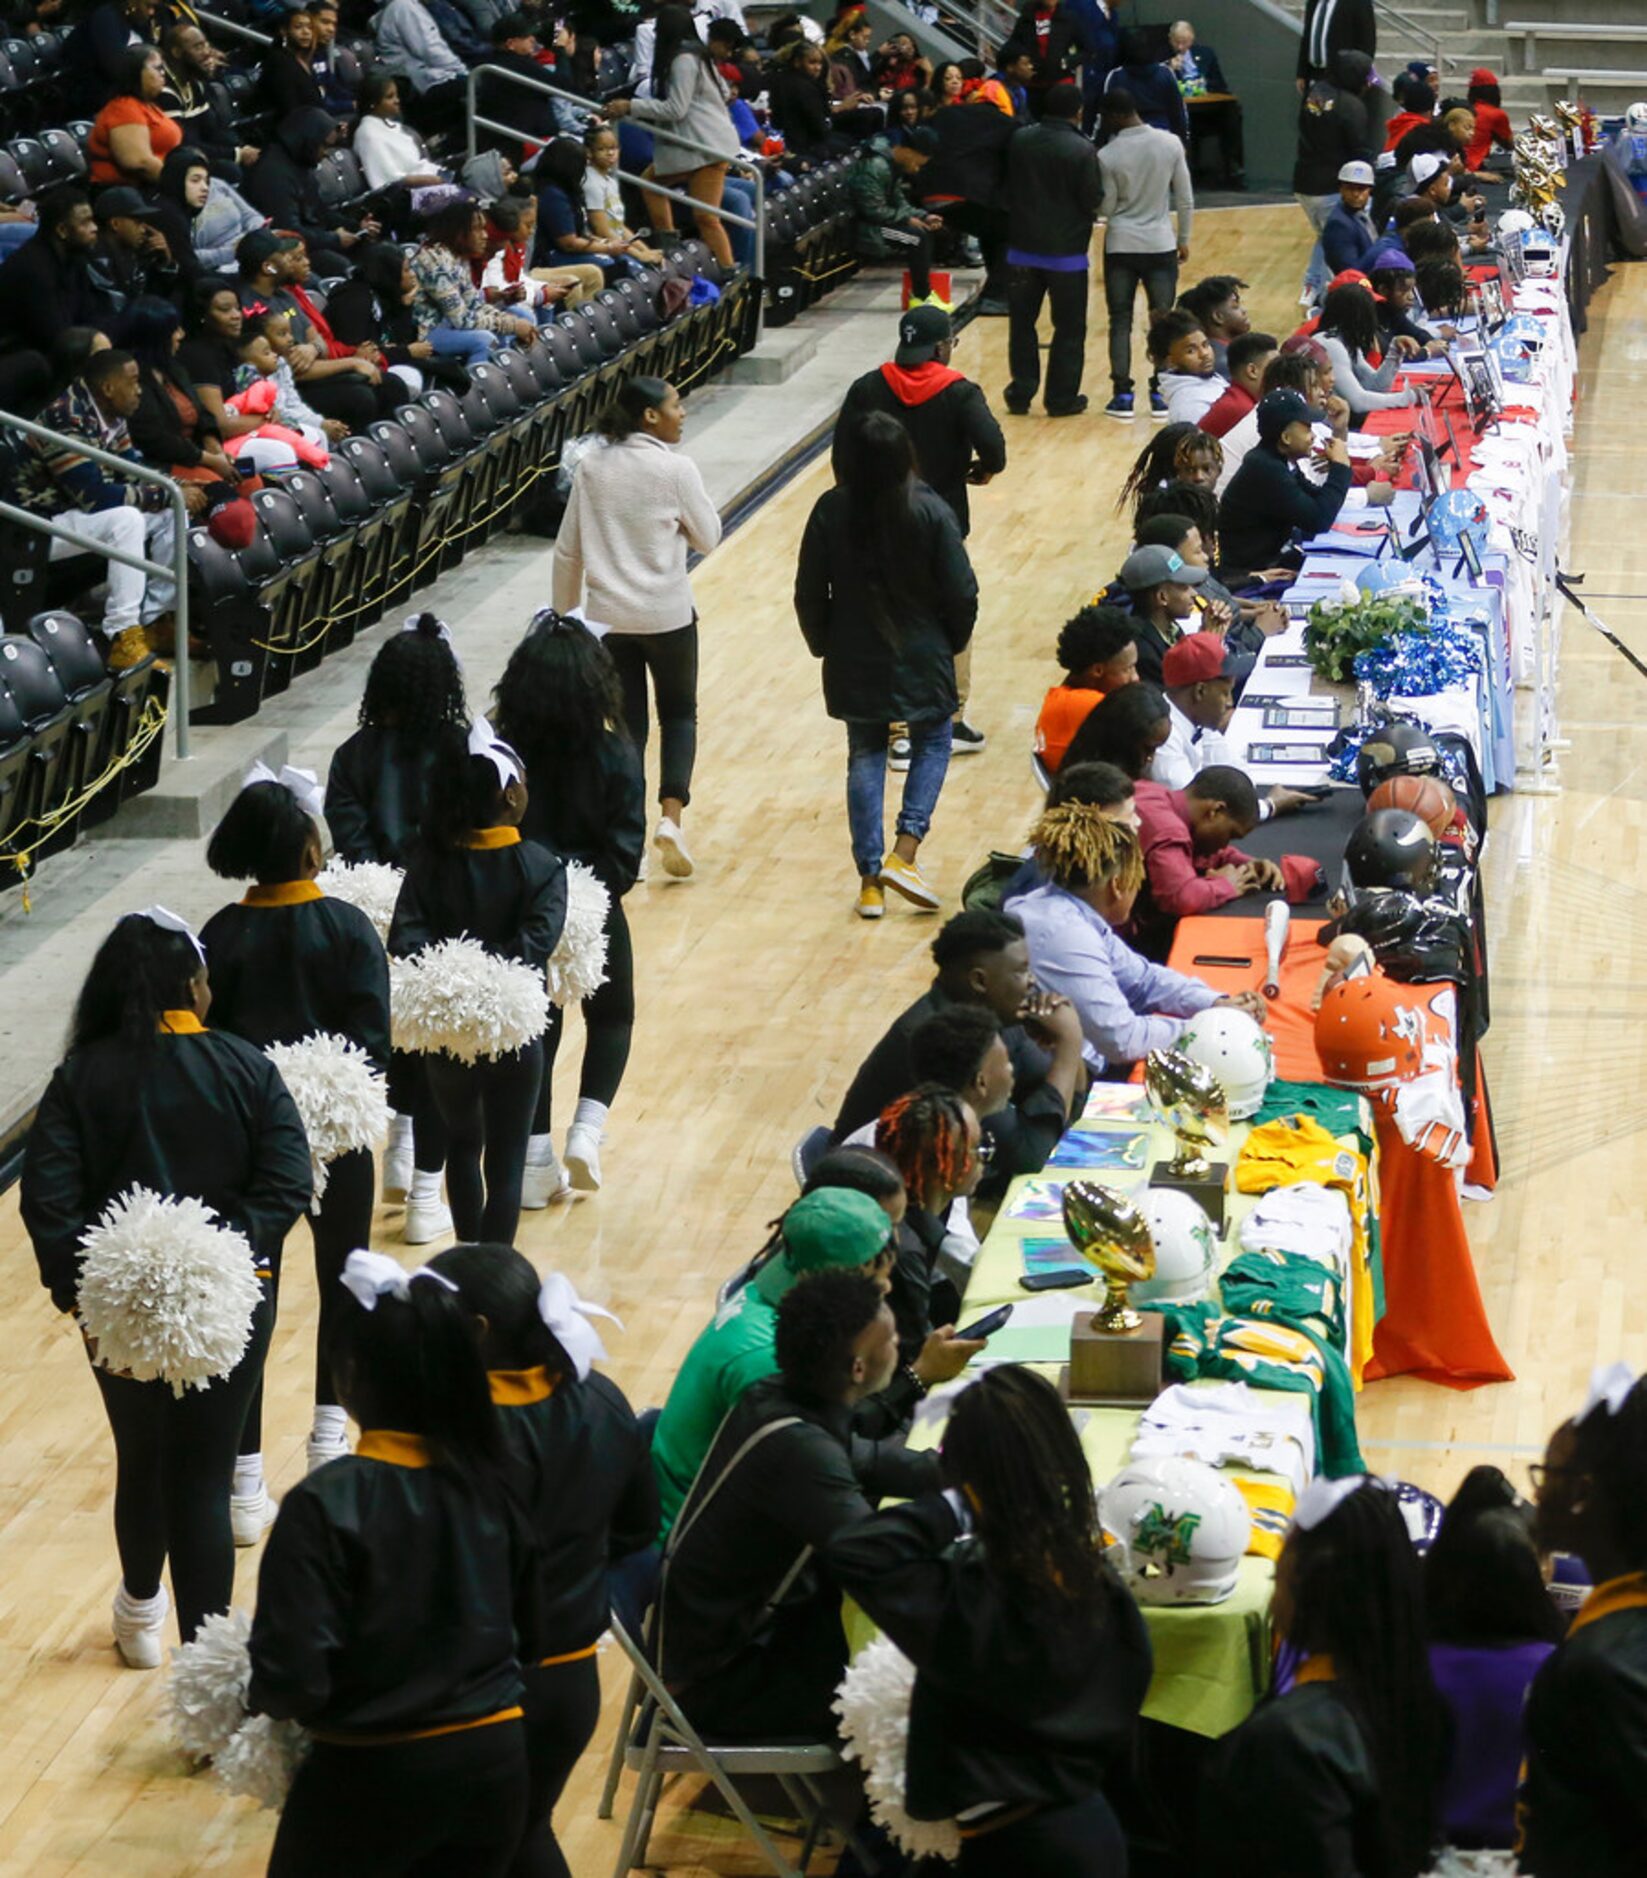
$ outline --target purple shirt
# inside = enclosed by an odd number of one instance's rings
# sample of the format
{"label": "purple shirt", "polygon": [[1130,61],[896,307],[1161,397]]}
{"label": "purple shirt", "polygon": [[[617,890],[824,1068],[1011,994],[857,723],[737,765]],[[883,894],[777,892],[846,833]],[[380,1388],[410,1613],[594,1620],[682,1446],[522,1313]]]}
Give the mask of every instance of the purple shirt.
{"label": "purple shirt", "polygon": [[1449,1839],[1462,1847],[1507,1848],[1515,1845],[1515,1797],[1524,1750],[1524,1714],[1527,1692],[1534,1676],[1555,1647],[1551,1642],[1532,1641],[1497,1646],[1430,1645],[1428,1658],[1435,1683],[1453,1723],[1450,1761],[1442,1792],[1443,1817]]}

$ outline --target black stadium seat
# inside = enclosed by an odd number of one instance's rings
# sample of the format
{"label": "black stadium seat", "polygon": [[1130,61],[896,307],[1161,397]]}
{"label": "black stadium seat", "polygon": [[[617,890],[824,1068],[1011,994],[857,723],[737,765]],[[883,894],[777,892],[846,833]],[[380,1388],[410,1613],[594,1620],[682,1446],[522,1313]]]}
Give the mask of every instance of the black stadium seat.
{"label": "black stadium seat", "polygon": [[[108,760],[109,707],[114,687],[101,655],[76,617],[46,612],[28,621],[27,638],[39,652],[69,709],[70,716],[56,788],[56,801],[61,804],[77,798],[100,778]],[[50,847],[65,847],[73,840],[79,816],[65,823]]]}
{"label": "black stadium seat", "polygon": [[69,734],[75,719],[64,692],[42,650],[29,638],[11,634],[0,636],[0,686],[10,699],[29,737],[29,760],[20,782],[17,815],[12,827],[43,817],[61,799],[65,760],[70,751]]}
{"label": "black stadium seat", "polygon": [[[59,611],[37,613],[27,622],[26,633],[43,649],[72,705],[103,689],[108,693],[90,774],[102,778],[130,750],[146,701],[153,695],[163,703],[167,694],[167,675],[152,656],[112,675],[105,672],[102,653],[92,633],[75,614]],[[160,767],[164,739],[157,735],[137,759],[114,772],[87,804],[78,823],[83,828],[109,819],[121,802],[153,784]]]}

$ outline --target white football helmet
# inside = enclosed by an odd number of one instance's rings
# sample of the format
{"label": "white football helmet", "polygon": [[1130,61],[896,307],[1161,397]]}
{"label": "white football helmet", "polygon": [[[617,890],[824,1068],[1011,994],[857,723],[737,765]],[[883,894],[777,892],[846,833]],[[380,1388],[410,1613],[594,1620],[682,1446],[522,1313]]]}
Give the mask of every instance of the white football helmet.
{"label": "white football helmet", "polygon": [[1498,233],[1506,235],[1517,233],[1527,234],[1535,227],[1534,219],[1530,212],[1521,208],[1510,208],[1500,214],[1496,226]]}
{"label": "white football helmet", "polygon": [[1108,1557],[1141,1605],[1209,1604],[1219,1602],[1231,1595],[1250,1534],[1250,1514],[1241,1493],[1231,1481],[1203,1462],[1177,1456],[1131,1462],[1099,1492],[1099,1516],[1111,1544]]}
{"label": "white football helmet", "polygon": [[1155,1276],[1129,1285],[1130,1295],[1139,1302],[1198,1302],[1206,1297],[1213,1277],[1217,1242],[1207,1213],[1190,1194],[1168,1188],[1149,1188],[1140,1196],[1139,1203],[1149,1227],[1155,1250]]}
{"label": "white football helmet", "polygon": [[1175,1048],[1210,1071],[1223,1086],[1231,1120],[1246,1120],[1255,1114],[1274,1075],[1273,1052],[1265,1030],[1243,1011],[1230,1007],[1213,1007],[1190,1019]]}
{"label": "white football helmet", "polygon": [[1626,128],[1635,135],[1647,134],[1647,102],[1638,101],[1629,106],[1625,114]]}

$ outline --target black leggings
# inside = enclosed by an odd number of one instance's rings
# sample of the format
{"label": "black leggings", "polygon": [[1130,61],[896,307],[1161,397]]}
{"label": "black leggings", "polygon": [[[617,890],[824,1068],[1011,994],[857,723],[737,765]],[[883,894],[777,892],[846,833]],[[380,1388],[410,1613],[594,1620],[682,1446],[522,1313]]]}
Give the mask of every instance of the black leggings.
{"label": "black leggings", "polygon": [[[608,942],[606,982],[580,1006],[587,1031],[578,1095],[609,1106],[617,1095],[630,1053],[635,1012],[632,939],[621,899],[612,896],[604,924]],[[564,1027],[564,1011],[552,1005],[545,1040],[545,1064],[532,1132],[545,1135],[551,1130],[551,1078]]]}
{"label": "black leggings", "polygon": [[467,1065],[441,1053],[428,1056],[429,1086],[448,1133],[447,1190],[458,1242],[513,1245],[519,1220],[523,1169],[544,1066],[544,1049],[541,1037],[515,1053]]}
{"label": "black leggings", "polygon": [[695,760],[697,728],[698,633],[696,617],[689,626],[655,633],[609,632],[604,641],[620,677],[626,725],[638,751],[645,752],[649,729],[647,674],[649,669],[655,689],[660,738],[660,767],[659,800],[670,798],[687,805]]}
{"label": "black leggings", "polygon": [[[325,1353],[341,1294],[340,1276],[349,1252],[369,1246],[375,1196],[375,1167],[373,1154],[364,1148],[344,1155],[329,1164],[327,1185],[319,1213],[308,1213],[307,1219],[313,1241],[319,1311],[318,1315],[315,1404],[338,1405]],[[263,1383],[261,1376],[245,1417],[239,1451],[244,1456],[262,1452]],[[271,1289],[271,1312],[277,1302],[278,1279]]]}
{"label": "black leggings", "polygon": [[509,1871],[511,1878],[572,1878],[570,1867],[554,1836],[551,1814],[574,1767],[593,1735],[599,1719],[600,1691],[597,1657],[592,1653],[575,1661],[528,1669],[523,1674],[529,1794],[526,1831]]}
{"label": "black leggings", "polygon": [[233,1595],[234,1553],[229,1504],[236,1450],[250,1399],[260,1380],[273,1324],[273,1300],[267,1289],[254,1315],[247,1348],[233,1371],[202,1389],[188,1388],[179,1398],[163,1380],[140,1382],[93,1368],[116,1445],[115,1534],[126,1592],[138,1601],[155,1596],[168,1561],[182,1639],[189,1641],[207,1614],[229,1611]]}
{"label": "black leggings", "polygon": [[298,1769],[283,1809],[267,1870],[270,1878],[466,1878],[503,1878],[523,1830],[527,1795],[525,1727],[518,1719],[409,1742],[373,1747],[316,1742]]}
{"label": "black leggings", "polygon": [[390,1103],[397,1114],[408,1117],[412,1124],[414,1166],[417,1171],[439,1174],[445,1165],[446,1145],[445,1127],[429,1089],[425,1058],[421,1053],[392,1051],[388,1078]]}
{"label": "black leggings", "polygon": [[1039,1811],[1018,1823],[965,1840],[957,1869],[960,1878],[1017,1878],[1033,1872],[1036,1878],[1126,1878],[1128,1867],[1126,1842],[1115,1815],[1103,1793],[1094,1793],[1071,1805]]}

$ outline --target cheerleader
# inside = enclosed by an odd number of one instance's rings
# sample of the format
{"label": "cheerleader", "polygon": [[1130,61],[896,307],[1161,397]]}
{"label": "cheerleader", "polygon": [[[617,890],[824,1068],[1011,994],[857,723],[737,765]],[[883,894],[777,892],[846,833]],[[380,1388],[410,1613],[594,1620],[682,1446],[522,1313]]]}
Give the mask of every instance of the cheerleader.
{"label": "cheerleader", "polygon": [[429,1269],[455,1283],[479,1330],[482,1356],[504,1429],[506,1473],[538,1546],[540,1614],[547,1654],[523,1672],[530,1794],[526,1836],[511,1868],[512,1878],[570,1878],[570,1868],[555,1839],[550,1816],[570,1773],[593,1734],[601,1707],[596,1643],[609,1624],[608,1565],[651,1544],[658,1528],[658,1499],[647,1443],[621,1390],[591,1366],[606,1355],[591,1319],[611,1314],[579,1300],[568,1281],[556,1273],[541,1282],[527,1259],[505,1246],[469,1245],[453,1248],[434,1259]]}
{"label": "cheerleader", "polygon": [[[468,736],[450,729],[436,738],[422,837],[410,856],[387,942],[390,955],[407,958],[442,940],[468,935],[492,953],[543,972],[564,926],[567,903],[566,870],[558,857],[535,841],[522,841],[519,826],[528,808],[528,793],[521,759],[479,719]],[[430,1089],[448,1132],[447,1189],[458,1239],[511,1245],[518,1225],[524,1164],[543,1068],[542,1037],[511,1053],[467,1064],[443,1053],[425,1057]]]}
{"label": "cheerleader", "polygon": [[554,1007],[545,1041],[545,1071],[527,1157],[523,1204],[531,1209],[601,1187],[600,1150],[605,1122],[628,1062],[635,1014],[633,950],[622,899],[636,883],[644,853],[647,817],[642,762],[625,726],[618,673],[605,644],[580,622],[543,608],[510,658],[494,697],[497,731],[522,754],[533,788],[522,830],[567,860],[585,863],[608,890],[606,980],[582,1005],[586,1037],[576,1108],[568,1134],[564,1169],[556,1154],[551,1130],[551,1081],[563,1026],[563,1012]]}
{"label": "cheerleader", "polygon": [[408,1274],[384,1256],[357,1251],[346,1263],[330,1353],[343,1403],[363,1430],[356,1451],[307,1477],[285,1496],[262,1560],[250,1647],[249,1710],[303,1724],[313,1739],[289,1790],[268,1867],[272,1878],[366,1878],[425,1871],[485,1878],[506,1872],[526,1821],[527,1769],[517,1648],[539,1649],[530,1541],[499,1476],[503,1444],[470,1320],[449,1282],[425,1269]]}
{"label": "cheerleader", "polygon": [[[318,825],[319,790],[304,773],[288,770],[283,779],[248,780],[207,845],[207,864],[220,878],[255,882],[240,902],[225,906],[206,923],[201,935],[212,977],[216,1024],[261,1050],[330,1032],[360,1046],[375,1071],[383,1073],[389,1058],[388,960],[371,920],[358,908],[325,895],[315,881],[324,859]],[[318,1209],[308,1216],[314,1248],[319,1314],[313,1421],[306,1448],[310,1471],[347,1451],[346,1423],[326,1357],[330,1325],[339,1299],[338,1277],[349,1251],[370,1238],[374,1204],[373,1149],[363,1145],[331,1159]],[[262,1389],[258,1389],[243,1433],[232,1504],[237,1544],[253,1545],[273,1517],[261,1455]],[[278,1298],[278,1260],[272,1286]]]}
{"label": "cheerleader", "polygon": [[187,1642],[207,1614],[228,1610],[233,1589],[234,1557],[229,1500],[237,1447],[248,1404],[258,1384],[273,1320],[271,1271],[285,1233],[310,1199],[309,1145],[294,1105],[274,1065],[258,1049],[203,1024],[211,999],[203,951],[184,923],[159,908],[123,918],[98,950],[78,999],[67,1052],[44,1095],[26,1147],[20,1206],[45,1285],[59,1311],[76,1314],[83,1239],[112,1200],[135,1187],[198,1200],[249,1242],[264,1282],[243,1355],[227,1375],[176,1395],[167,1380],[138,1381],[99,1366],[96,1347],[87,1348],[116,1446],[115,1533],[123,1580],[114,1607],[114,1636],[121,1656],[131,1668],[158,1668],[167,1601],[160,1574],[169,1561],[181,1635]]}
{"label": "cheerleader", "polygon": [[[432,613],[416,614],[380,648],[371,666],[359,712],[359,728],[335,751],[326,782],[325,813],[338,860],[402,867],[420,832],[435,734],[444,727],[466,727],[468,720],[462,674],[447,627]],[[440,1178],[445,1162],[444,1129],[428,1089],[420,1056],[395,1052],[390,1061],[390,1101],[396,1112],[384,1161],[382,1197],[386,1203],[408,1200],[404,1237],[409,1244],[429,1243],[450,1233],[452,1221],[440,1198]]]}

